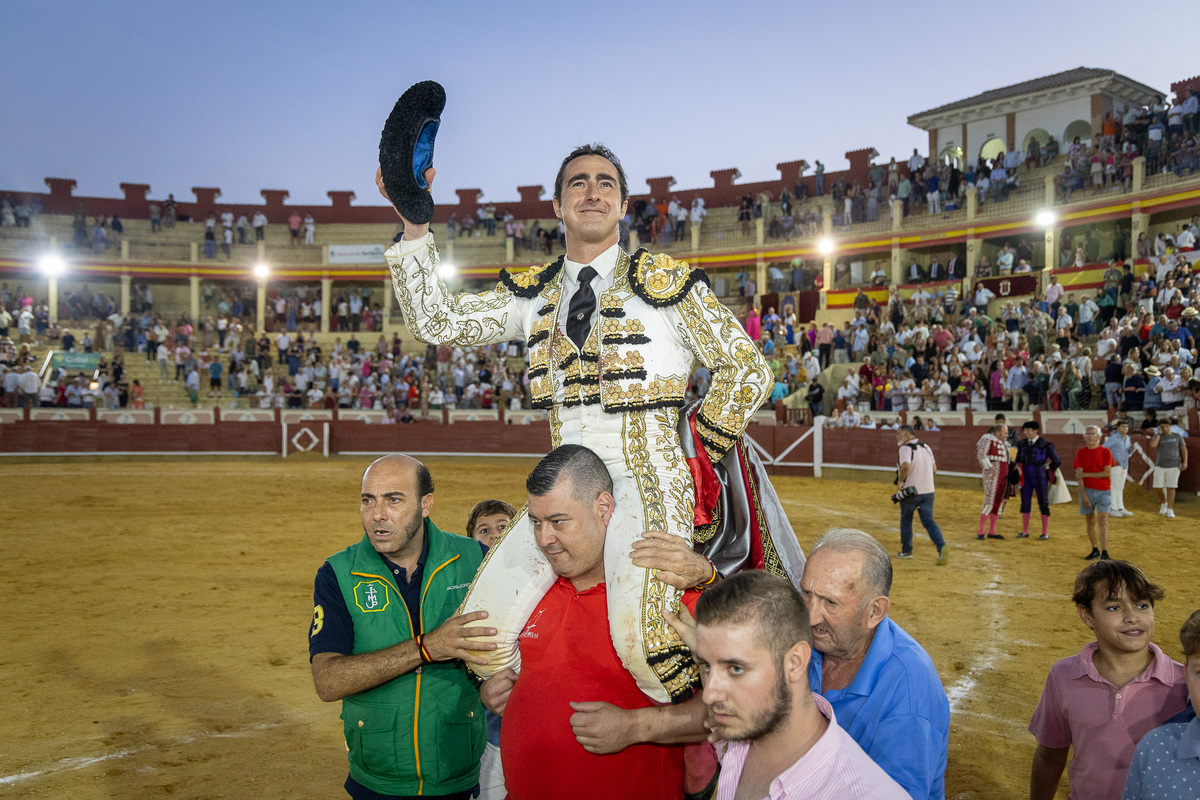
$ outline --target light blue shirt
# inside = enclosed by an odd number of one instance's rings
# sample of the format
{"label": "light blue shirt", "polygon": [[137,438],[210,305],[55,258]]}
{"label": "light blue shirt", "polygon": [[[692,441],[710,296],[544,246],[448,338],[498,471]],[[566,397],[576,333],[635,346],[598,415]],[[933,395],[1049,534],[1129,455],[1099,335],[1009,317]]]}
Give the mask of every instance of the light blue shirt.
{"label": "light blue shirt", "polygon": [[1131,446],[1132,442],[1129,436],[1122,438],[1118,433],[1114,431],[1105,442],[1103,446],[1110,450],[1114,459],[1122,469],[1128,470]]}
{"label": "light blue shirt", "polygon": [[1121,800],[1177,800],[1200,797],[1200,719],[1194,718],[1188,723],[1167,723],[1149,732],[1138,744],[1129,770]]}
{"label": "light blue shirt", "polygon": [[814,650],[810,664],[809,678],[812,689],[825,697],[834,709],[837,722],[882,769],[916,799],[945,800],[944,775],[947,764],[948,734],[950,711],[947,697],[930,657],[914,639],[889,618],[885,617],[878,627],[864,660],[850,685],[841,690],[821,690],[823,655]]}

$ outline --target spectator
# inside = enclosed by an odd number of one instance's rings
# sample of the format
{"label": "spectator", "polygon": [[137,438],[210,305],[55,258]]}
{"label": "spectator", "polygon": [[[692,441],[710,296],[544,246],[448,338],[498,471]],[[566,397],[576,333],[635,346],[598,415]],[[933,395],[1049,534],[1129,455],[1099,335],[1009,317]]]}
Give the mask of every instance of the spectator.
{"label": "spectator", "polygon": [[[900,800],[909,796],[847,735],[829,702],[811,690],[810,677],[813,633],[805,606],[793,587],[781,579],[758,571],[738,574],[712,590],[698,602],[696,623],[692,627],[670,615],[668,619],[696,654],[705,675],[704,699],[714,716],[716,734],[728,742],[716,791],[718,797],[763,796],[768,792],[779,797],[802,796],[816,800],[855,797]],[[749,681],[741,680],[743,674],[754,676]],[[759,721],[774,721],[769,727]]]}
{"label": "spectator", "polygon": [[1153,486],[1161,501],[1159,514],[1171,519],[1175,518],[1174,506],[1180,473],[1188,468],[1188,453],[1184,436],[1172,431],[1172,420],[1164,417],[1157,422],[1157,429],[1150,443],[1155,450],[1155,459],[1153,471]]}
{"label": "spectator", "polygon": [[[676,705],[654,705],[641,691],[610,645],[604,562],[605,539],[616,512],[611,479],[602,461],[584,446],[568,444],[555,449],[538,464],[526,482],[537,547],[546,554],[557,579],[534,611],[519,641],[522,671],[506,669],[485,680],[480,692],[486,707],[505,718],[501,731],[507,786],[511,797],[633,797],[654,785],[656,797],[682,799],[684,788],[683,747],[656,741],[685,741],[703,731],[704,706],[698,697]],[[693,562],[698,560],[706,572],[713,568],[678,539],[673,539]],[[579,687],[589,687],[588,697],[579,697]],[[694,605],[696,594],[691,592],[684,601]],[[589,653],[586,659],[572,657],[579,653]]]}
{"label": "spectator", "polygon": [[899,450],[897,473],[897,494],[893,499],[899,502],[901,511],[900,532],[902,549],[896,556],[903,559],[912,558],[912,520],[914,513],[918,514],[922,524],[938,551],[937,566],[945,566],[948,562],[948,549],[939,527],[933,519],[934,488],[934,477],[937,471],[936,461],[929,446],[917,439],[913,426],[903,425],[897,430],[897,443]]}
{"label": "spectator", "polygon": [[1084,430],[1084,447],[1077,451],[1073,465],[1079,488],[1079,512],[1087,518],[1087,529],[1091,550],[1084,560],[1109,560],[1107,548],[1108,536],[1108,519],[1111,508],[1111,479],[1113,468],[1116,464],[1112,452],[1100,444],[1101,432],[1099,426],[1089,425]]}
{"label": "spectator", "polygon": [[[314,591],[315,612],[309,635],[313,680],[319,697],[326,702],[342,701],[350,768],[345,790],[353,796],[469,793],[479,778],[478,754],[486,741],[484,719],[477,692],[459,660],[485,663],[481,653],[496,646],[473,637],[494,634],[494,629],[469,626],[487,615],[484,611],[457,616],[453,614],[482,559],[482,548],[474,542],[442,532],[429,519],[434,499],[432,478],[423,464],[405,456],[391,455],[375,461],[363,474],[361,512],[365,536],[359,543],[329,558],[317,573]],[[378,745],[366,739],[358,729],[370,724],[369,730],[386,730],[395,725],[398,713],[411,720],[412,746],[402,748],[389,737]],[[451,737],[417,736],[421,726],[432,731],[444,724],[439,707],[461,708],[462,731]],[[443,595],[451,594],[450,602],[425,602],[430,585]],[[369,581],[351,574],[356,571],[387,577]],[[409,620],[423,620],[420,633]],[[378,614],[390,624],[375,623]]]}
{"label": "spectator", "polygon": [[1096,636],[1079,654],[1054,663],[1029,727],[1038,744],[1032,763],[1030,800],[1051,800],[1055,794],[1070,751],[1075,753],[1067,769],[1072,796],[1092,800],[1118,800],[1137,742],[1149,727],[1160,725],[1185,706],[1186,686],[1182,665],[1170,660],[1151,640],[1154,633],[1154,603],[1164,597],[1164,591],[1129,562],[1100,560],[1084,569],[1076,578],[1072,599],[1082,621]]}
{"label": "spectator", "polygon": [[1116,420],[1109,436],[1103,446],[1111,452],[1115,462],[1111,469],[1110,481],[1111,507],[1111,517],[1132,517],[1133,513],[1127,510],[1124,503],[1124,484],[1127,479],[1129,467],[1129,459],[1132,449],[1132,442],[1129,435],[1129,420],[1123,417]]}
{"label": "spectator", "polygon": [[298,210],[294,210],[288,217],[288,222],[290,237],[290,243],[292,247],[299,246],[301,226],[304,220],[300,215]]}
{"label": "spectator", "polygon": [[811,618],[814,654],[808,668],[809,683],[832,707],[839,723],[879,766],[914,798],[943,798],[949,728],[949,704],[931,659],[921,646],[889,617],[892,568],[885,549],[872,537],[858,530],[834,529],[823,536],[810,552],[801,581],[801,593]]}
{"label": "spectator", "polygon": [[1197,744],[1200,740],[1200,722],[1196,716],[1200,706],[1200,610],[1192,614],[1180,629],[1180,638],[1185,661],[1185,672],[1191,708],[1171,719],[1145,736],[1137,745],[1125,782],[1121,800],[1172,800],[1196,795],[1196,787],[1200,785],[1200,762]]}

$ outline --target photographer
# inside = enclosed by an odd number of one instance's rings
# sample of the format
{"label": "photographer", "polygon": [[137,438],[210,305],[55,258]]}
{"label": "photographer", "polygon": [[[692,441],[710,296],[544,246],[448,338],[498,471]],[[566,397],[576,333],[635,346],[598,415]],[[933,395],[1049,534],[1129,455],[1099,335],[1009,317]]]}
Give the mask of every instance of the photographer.
{"label": "photographer", "polygon": [[931,449],[916,438],[913,427],[909,425],[901,425],[897,431],[897,441],[899,448],[897,485],[898,490],[892,497],[893,502],[899,502],[901,511],[901,540],[902,548],[896,557],[904,559],[912,558],[913,537],[912,524],[914,512],[919,514],[921,522],[938,551],[937,565],[942,566],[948,562],[948,549],[939,528],[933,519],[934,479],[937,469],[935,459]]}

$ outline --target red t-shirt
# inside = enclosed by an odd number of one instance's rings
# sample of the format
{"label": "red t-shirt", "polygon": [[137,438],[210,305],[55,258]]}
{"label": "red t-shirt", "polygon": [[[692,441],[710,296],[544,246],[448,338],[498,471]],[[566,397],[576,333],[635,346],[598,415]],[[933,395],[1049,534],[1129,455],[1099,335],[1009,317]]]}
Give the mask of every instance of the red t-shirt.
{"label": "red t-shirt", "polygon": [[[560,577],[537,606],[520,636],[521,670],[504,711],[500,748],[509,800],[588,800],[640,800],[665,800],[684,797],[684,745],[636,744],[612,755],[589,754],[577,741],[570,726],[570,702],[603,701],[628,710],[655,705],[638,688],[632,676],[623,667],[610,640],[605,583],[579,594],[569,580]],[[689,594],[684,601],[691,607],[698,595]]]}
{"label": "red t-shirt", "polygon": [[[1105,467],[1117,466],[1110,450],[1102,446],[1094,448],[1083,448],[1078,451],[1075,457],[1073,466],[1085,472],[1092,473],[1102,472]],[[1083,478],[1084,487],[1096,490],[1109,490],[1111,485],[1110,478]]]}

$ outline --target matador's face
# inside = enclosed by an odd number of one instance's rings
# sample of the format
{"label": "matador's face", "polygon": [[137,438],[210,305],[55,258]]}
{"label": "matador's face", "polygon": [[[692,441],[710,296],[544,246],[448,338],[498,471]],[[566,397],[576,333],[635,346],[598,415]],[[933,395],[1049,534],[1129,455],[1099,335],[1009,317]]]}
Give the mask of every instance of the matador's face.
{"label": "matador's face", "polygon": [[618,170],[608,159],[594,155],[584,155],[573,160],[565,167],[560,200],[554,200],[555,215],[562,220],[568,236],[588,243],[600,243],[611,237],[615,243],[619,220],[625,215],[627,203],[622,200]]}

